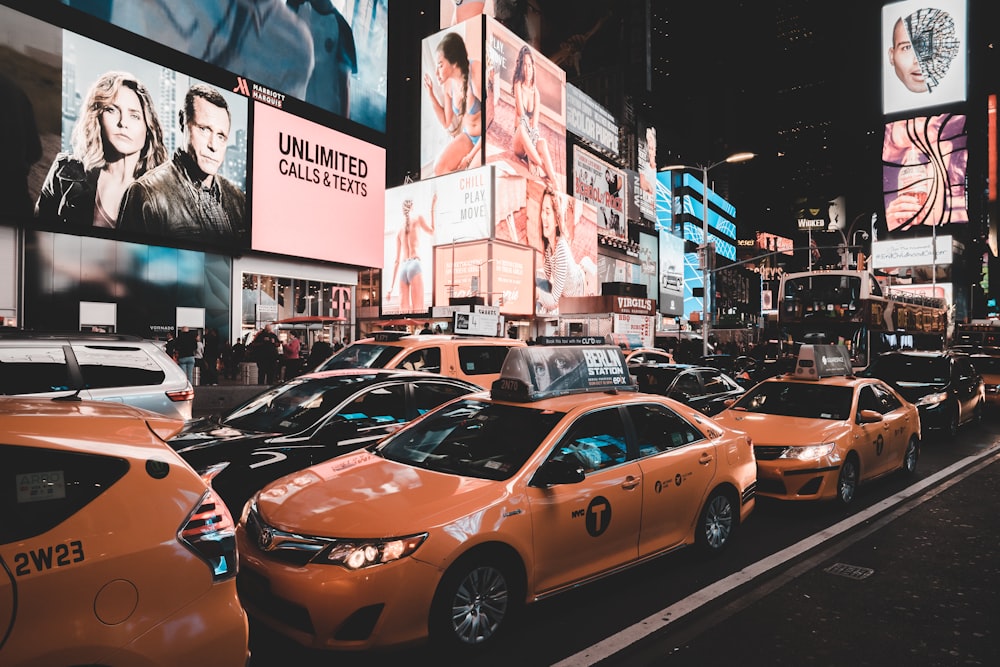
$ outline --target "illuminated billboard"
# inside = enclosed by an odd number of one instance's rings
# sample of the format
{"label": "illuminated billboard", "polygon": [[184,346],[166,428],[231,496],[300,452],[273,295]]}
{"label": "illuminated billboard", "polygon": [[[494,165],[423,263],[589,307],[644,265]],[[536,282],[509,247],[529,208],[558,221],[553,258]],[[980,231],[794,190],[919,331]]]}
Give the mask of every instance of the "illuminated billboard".
{"label": "illuminated billboard", "polygon": [[447,305],[452,298],[482,297],[485,304],[498,307],[506,314],[529,316],[533,313],[535,288],[534,271],[534,252],[531,248],[489,241],[470,242],[441,245],[434,248],[434,297],[436,305]]}
{"label": "illuminated billboard", "polygon": [[625,175],[622,170],[600,159],[578,146],[573,146],[573,180],[572,193],[574,197],[586,203],[594,205],[598,211],[598,228],[601,235],[623,239],[627,239],[627,222],[624,209],[624,183]]}
{"label": "illuminated billboard", "polygon": [[168,0],[111,0],[86,3],[62,1],[108,22],[234,74],[234,83],[246,85],[245,95],[259,99],[262,95],[279,104],[288,95],[381,132],[385,132],[388,22],[388,0],[370,0],[364,3],[330,2],[247,2],[243,0],[221,0],[181,4]]}
{"label": "illuminated billboard", "polygon": [[659,311],[664,314],[675,316],[684,315],[684,291],[685,286],[684,251],[684,239],[668,232],[661,230],[659,234]]}
{"label": "illuminated billboard", "polygon": [[420,158],[422,179],[483,165],[483,121],[487,117],[483,105],[493,103],[484,90],[483,31],[481,18],[475,18],[441,31],[421,40],[421,57],[422,88],[420,112]]}
{"label": "illuminated billboard", "polygon": [[494,0],[440,0],[440,28],[447,28],[484,14],[491,16],[495,16]]}
{"label": "illuminated billboard", "polygon": [[912,118],[888,123],[885,127],[882,157],[886,233],[905,232],[923,226],[938,226],[953,223],[967,223],[969,219],[966,186],[966,174],[968,159],[966,120],[964,115],[942,114],[936,116]]}
{"label": "illuminated billboard", "polygon": [[907,0],[882,6],[881,45],[883,113],[888,115],[933,106],[965,101],[967,80],[967,0]]}
{"label": "illuminated billboard", "polygon": [[656,205],[658,173],[657,166],[657,147],[656,128],[645,124],[641,120],[638,125],[637,147],[638,161],[635,185],[633,192],[634,200],[641,216],[649,221],[656,222]]}
{"label": "illuminated billboard", "polygon": [[485,114],[486,126],[486,162],[501,162],[515,173],[523,177],[547,182],[559,191],[566,192],[566,110],[565,72],[495,20],[487,17],[485,86],[487,93]]}
{"label": "illuminated billboard", "polygon": [[383,259],[382,222],[385,211],[385,149],[261,103],[256,103],[254,111],[253,172],[253,209],[255,222],[252,237],[254,250],[362,266],[380,267]]}
{"label": "illuminated billboard", "polygon": [[246,205],[248,150],[248,103],[245,97],[68,31],[63,31],[61,91],[62,123],[58,153],[46,165],[47,174],[37,196],[36,211],[40,223],[46,227],[110,230],[113,236],[129,235],[240,248],[249,246],[250,222]]}

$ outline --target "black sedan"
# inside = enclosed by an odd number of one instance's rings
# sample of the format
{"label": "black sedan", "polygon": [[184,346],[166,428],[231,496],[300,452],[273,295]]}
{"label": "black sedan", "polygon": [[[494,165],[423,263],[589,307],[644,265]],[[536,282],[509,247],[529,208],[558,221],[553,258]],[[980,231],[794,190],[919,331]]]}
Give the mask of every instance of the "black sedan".
{"label": "black sedan", "polygon": [[462,380],[421,372],[381,369],[342,369],[304,375],[266,390],[223,417],[210,417],[190,421],[180,433],[170,440],[170,445],[197,471],[215,473],[211,483],[235,515],[253,493],[275,479],[348,451],[374,443],[403,424],[456,397],[483,390],[479,386]]}
{"label": "black sedan", "polygon": [[641,392],[663,395],[683,403],[708,415],[714,415],[726,408],[728,400],[737,398],[745,392],[745,388],[720,370],[712,367],[681,364],[647,364],[630,366],[629,371],[636,379]]}

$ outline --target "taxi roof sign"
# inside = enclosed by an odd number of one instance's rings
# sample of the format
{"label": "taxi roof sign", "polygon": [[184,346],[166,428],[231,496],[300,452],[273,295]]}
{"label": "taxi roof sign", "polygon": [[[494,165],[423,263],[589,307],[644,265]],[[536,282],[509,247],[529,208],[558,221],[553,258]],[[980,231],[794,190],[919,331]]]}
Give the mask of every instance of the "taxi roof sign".
{"label": "taxi roof sign", "polygon": [[799,379],[816,380],[826,377],[853,375],[853,369],[849,351],[842,345],[802,345],[799,352],[793,376]]}
{"label": "taxi roof sign", "polygon": [[598,346],[592,345],[536,346],[512,347],[506,356],[499,379],[492,384],[492,395],[495,399],[528,402],[566,394],[604,392],[614,390],[639,391],[630,374],[621,348],[609,345]]}

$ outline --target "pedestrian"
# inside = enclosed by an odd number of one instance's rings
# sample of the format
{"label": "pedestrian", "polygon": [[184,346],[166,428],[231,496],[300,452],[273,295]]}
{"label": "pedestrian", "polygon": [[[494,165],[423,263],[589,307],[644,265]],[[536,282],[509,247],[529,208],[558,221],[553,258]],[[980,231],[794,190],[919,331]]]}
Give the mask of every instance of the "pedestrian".
{"label": "pedestrian", "polygon": [[268,323],[254,338],[250,345],[251,351],[251,359],[256,362],[258,370],[258,383],[266,385],[276,384],[277,380],[280,341],[273,329],[273,325]]}
{"label": "pedestrian", "polygon": [[182,326],[175,341],[174,349],[176,350],[178,364],[184,371],[187,377],[189,383],[194,384],[194,370],[196,362],[195,356],[197,352],[197,341],[195,332],[190,331],[188,326]]}
{"label": "pedestrian", "polygon": [[315,370],[334,353],[334,349],[326,339],[326,334],[319,334],[311,348],[305,366],[306,370],[311,371]]}
{"label": "pedestrian", "polygon": [[299,374],[301,367],[300,351],[301,345],[300,341],[293,332],[288,332],[286,340],[282,346],[282,366],[284,374],[284,380],[288,380],[295,377]]}
{"label": "pedestrian", "polygon": [[246,347],[242,339],[237,339],[232,346],[229,359],[226,364],[226,377],[232,380],[236,380],[239,376],[240,368],[241,364],[246,360]]}
{"label": "pedestrian", "polygon": [[203,346],[202,373],[202,384],[209,385],[217,385],[219,377],[218,368],[219,361],[222,350],[219,335],[217,329],[213,328],[206,329]]}

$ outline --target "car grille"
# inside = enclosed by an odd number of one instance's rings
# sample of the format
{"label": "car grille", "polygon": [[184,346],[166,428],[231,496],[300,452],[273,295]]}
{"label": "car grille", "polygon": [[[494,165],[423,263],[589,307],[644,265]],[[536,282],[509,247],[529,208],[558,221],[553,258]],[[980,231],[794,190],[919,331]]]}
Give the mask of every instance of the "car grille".
{"label": "car grille", "polygon": [[262,575],[244,567],[237,577],[237,588],[241,602],[245,605],[269,616],[292,628],[311,635],[315,633],[308,610],[304,607],[273,594],[270,589],[270,582]]}
{"label": "car grille", "polygon": [[787,446],[778,446],[756,445],[754,447],[754,453],[757,460],[773,460],[777,459],[787,450]]}
{"label": "car grille", "polygon": [[281,530],[267,524],[260,515],[255,505],[251,505],[245,524],[248,541],[253,544],[261,555],[280,562],[297,566],[304,566],[335,540],[328,538],[323,538],[301,535]]}

